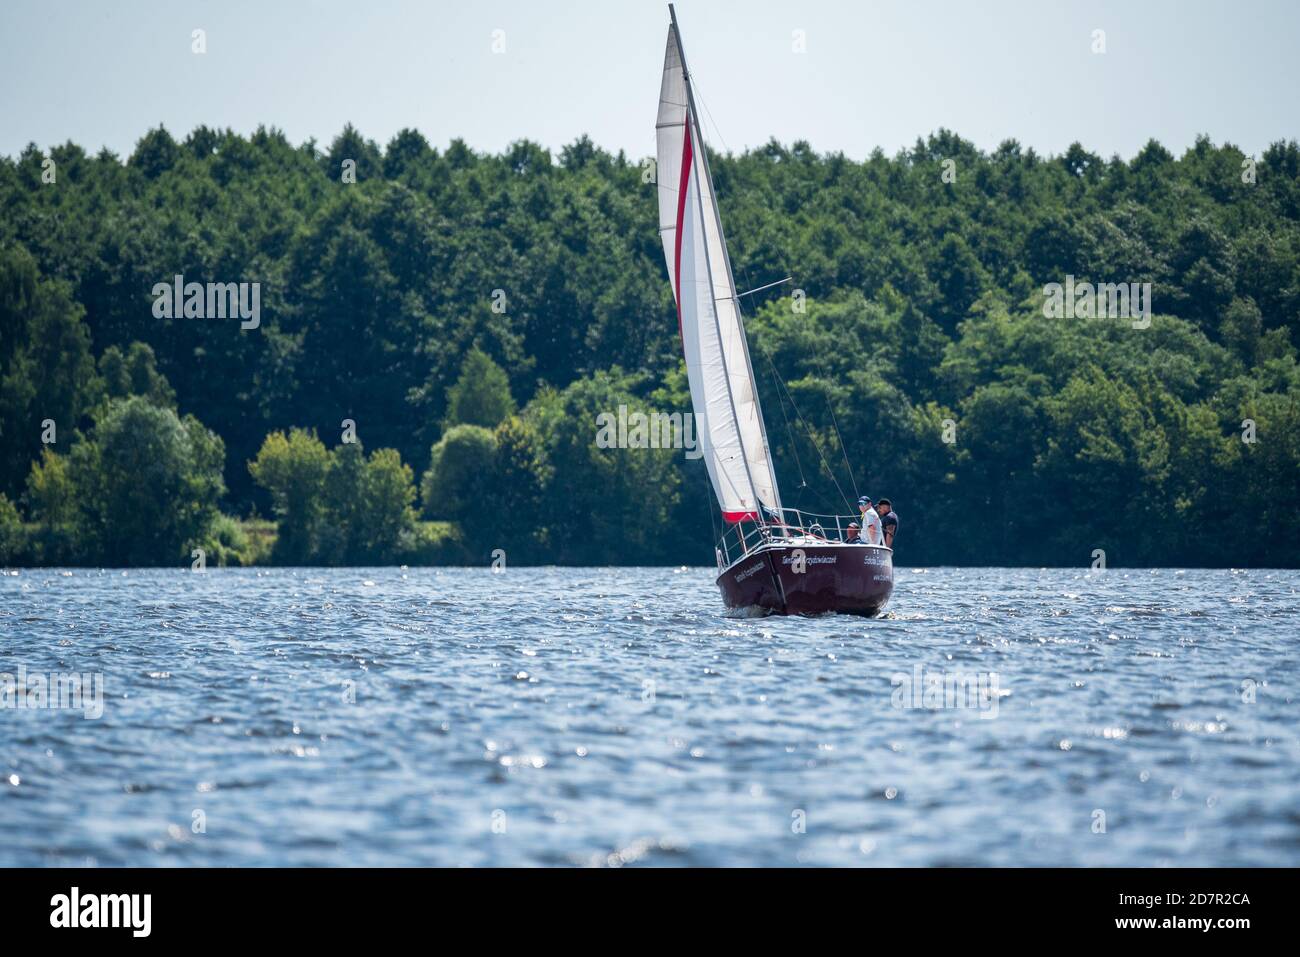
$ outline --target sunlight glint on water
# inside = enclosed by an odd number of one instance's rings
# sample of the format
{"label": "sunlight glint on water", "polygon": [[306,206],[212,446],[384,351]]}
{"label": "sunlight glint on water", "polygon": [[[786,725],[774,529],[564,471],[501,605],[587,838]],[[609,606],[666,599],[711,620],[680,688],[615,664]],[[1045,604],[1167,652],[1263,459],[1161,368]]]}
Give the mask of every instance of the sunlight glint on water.
{"label": "sunlight glint on water", "polygon": [[[506,865],[510,864],[889,865],[1300,865],[1300,753],[1295,736],[1297,572],[900,569],[890,615],[878,620],[725,618],[708,569],[365,569],[24,572],[0,578],[0,671],[102,673],[105,713],[96,721],[69,710],[0,710],[0,865]],[[921,673],[997,677],[998,694],[968,708],[898,708],[893,678]]]}

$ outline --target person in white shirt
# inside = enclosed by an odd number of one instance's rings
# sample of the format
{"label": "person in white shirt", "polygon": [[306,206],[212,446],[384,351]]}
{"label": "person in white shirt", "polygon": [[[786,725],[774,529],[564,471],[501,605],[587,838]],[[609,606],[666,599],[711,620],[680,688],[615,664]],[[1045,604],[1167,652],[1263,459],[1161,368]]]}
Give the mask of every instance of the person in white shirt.
{"label": "person in white shirt", "polygon": [[882,528],[879,516],[875,510],[871,499],[867,496],[861,496],[858,503],[862,519],[862,530],[861,537],[864,542],[870,544],[879,544],[882,540]]}

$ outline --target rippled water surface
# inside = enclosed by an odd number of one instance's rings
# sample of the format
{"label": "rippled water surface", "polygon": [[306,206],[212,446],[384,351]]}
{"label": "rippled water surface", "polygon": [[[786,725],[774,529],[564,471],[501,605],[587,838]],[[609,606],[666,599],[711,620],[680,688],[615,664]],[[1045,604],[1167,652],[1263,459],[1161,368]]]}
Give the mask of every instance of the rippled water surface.
{"label": "rippled water surface", "polygon": [[[0,709],[0,865],[102,865],[1300,865],[1300,749],[1297,745],[1297,630],[1300,576],[1294,572],[902,569],[886,618],[728,619],[706,569],[510,569],[496,576],[484,569],[25,571],[0,577],[0,672],[102,674],[102,717],[61,709]],[[900,678],[968,675],[987,695],[911,697]]]}

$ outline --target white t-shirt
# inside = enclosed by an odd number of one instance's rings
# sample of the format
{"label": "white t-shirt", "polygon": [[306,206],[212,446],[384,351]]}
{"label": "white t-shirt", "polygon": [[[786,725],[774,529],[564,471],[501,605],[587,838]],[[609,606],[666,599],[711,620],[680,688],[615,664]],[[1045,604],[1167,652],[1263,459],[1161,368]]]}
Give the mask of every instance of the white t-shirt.
{"label": "white t-shirt", "polygon": [[882,525],[878,514],[874,508],[868,508],[862,514],[862,526],[861,537],[864,542],[871,544],[879,544],[883,541],[882,536]]}

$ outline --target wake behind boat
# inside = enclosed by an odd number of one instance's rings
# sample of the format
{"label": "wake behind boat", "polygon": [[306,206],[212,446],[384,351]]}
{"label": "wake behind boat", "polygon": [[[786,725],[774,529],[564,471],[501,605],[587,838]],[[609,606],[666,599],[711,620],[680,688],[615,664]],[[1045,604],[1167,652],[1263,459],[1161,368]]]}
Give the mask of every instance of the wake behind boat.
{"label": "wake behind boat", "polygon": [[[848,613],[873,616],[883,609],[893,591],[892,549],[886,546],[845,542],[848,517],[811,515],[782,507],[731,265],[673,5],[656,124],[659,228],[675,300],[700,448],[726,526],[716,551],[719,571],[717,583],[727,608],[782,614]],[[834,540],[827,531],[833,524],[839,536]]]}

